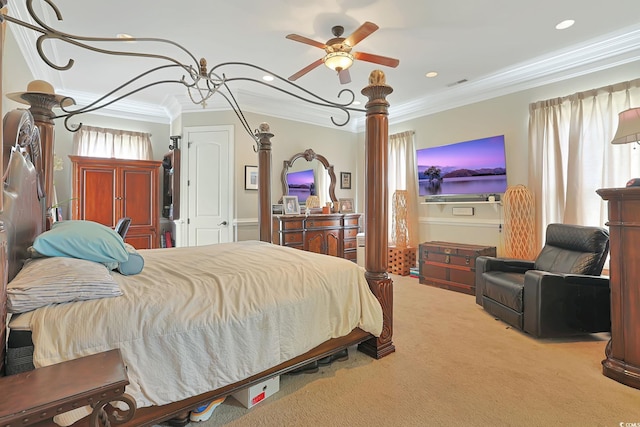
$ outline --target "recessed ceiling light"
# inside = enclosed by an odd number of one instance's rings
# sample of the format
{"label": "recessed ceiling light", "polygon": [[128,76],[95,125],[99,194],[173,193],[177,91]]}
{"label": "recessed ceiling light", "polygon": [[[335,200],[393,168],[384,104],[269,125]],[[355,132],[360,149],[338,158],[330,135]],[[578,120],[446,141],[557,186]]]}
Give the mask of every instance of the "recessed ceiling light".
{"label": "recessed ceiling light", "polygon": [[570,19],[569,20],[565,20],[559,23],[555,26],[556,29],[561,30],[566,29],[574,25],[575,21]]}
{"label": "recessed ceiling light", "polygon": [[436,77],[438,74],[438,72],[433,71],[425,73],[426,77],[431,78]]}
{"label": "recessed ceiling light", "polygon": [[265,81],[273,81],[274,79],[275,78],[271,75],[266,75],[261,78]]}

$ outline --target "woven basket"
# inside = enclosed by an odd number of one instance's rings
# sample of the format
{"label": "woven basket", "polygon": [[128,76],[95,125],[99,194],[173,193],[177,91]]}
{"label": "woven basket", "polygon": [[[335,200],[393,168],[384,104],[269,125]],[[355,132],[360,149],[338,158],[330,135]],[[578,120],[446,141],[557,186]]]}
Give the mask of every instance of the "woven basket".
{"label": "woven basket", "polygon": [[533,195],[529,189],[523,185],[509,186],[503,197],[504,213],[505,221],[504,228],[505,256],[509,258],[532,260],[535,258],[534,247],[534,204]]}

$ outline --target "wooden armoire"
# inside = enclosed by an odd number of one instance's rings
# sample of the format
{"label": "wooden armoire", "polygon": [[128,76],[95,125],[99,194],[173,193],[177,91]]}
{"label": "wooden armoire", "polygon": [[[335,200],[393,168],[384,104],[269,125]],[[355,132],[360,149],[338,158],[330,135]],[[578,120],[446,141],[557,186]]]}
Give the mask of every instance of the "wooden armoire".
{"label": "wooden armoire", "polygon": [[121,217],[130,217],[132,221],[124,241],[139,249],[159,248],[160,174],[161,161],[131,160],[87,157],[70,155],[73,168],[72,172],[73,182],[72,219],[91,220],[113,228]]}

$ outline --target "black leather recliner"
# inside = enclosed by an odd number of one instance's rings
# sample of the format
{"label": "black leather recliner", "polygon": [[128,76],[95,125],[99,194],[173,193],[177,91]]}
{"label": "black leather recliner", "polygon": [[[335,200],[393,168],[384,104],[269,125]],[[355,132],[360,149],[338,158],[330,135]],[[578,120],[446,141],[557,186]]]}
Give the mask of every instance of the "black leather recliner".
{"label": "black leather recliner", "polygon": [[531,261],[481,256],[476,259],[476,303],[482,306],[485,310],[501,320],[536,337],[559,337],[610,331],[610,299],[609,278],[601,275],[609,249],[609,232],[603,228],[563,224],[549,224],[546,231],[545,245],[535,261]]}

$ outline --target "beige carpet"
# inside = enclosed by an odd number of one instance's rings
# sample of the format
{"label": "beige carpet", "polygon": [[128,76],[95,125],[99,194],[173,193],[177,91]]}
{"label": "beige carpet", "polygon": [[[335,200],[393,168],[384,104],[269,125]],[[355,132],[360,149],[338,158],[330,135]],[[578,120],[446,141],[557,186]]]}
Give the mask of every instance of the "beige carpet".
{"label": "beige carpet", "polygon": [[315,374],[280,377],[280,391],[251,409],[246,409],[231,397],[218,407],[209,421],[198,423],[198,427],[231,426],[579,426],[619,426],[623,423],[640,423],[640,390],[625,386],[602,375],[601,366],[608,333],[567,340],[536,340],[496,320],[479,307],[472,296],[419,284],[417,279],[392,275],[394,282],[394,341],[397,352],[376,361],[351,348],[349,361],[335,363]]}

